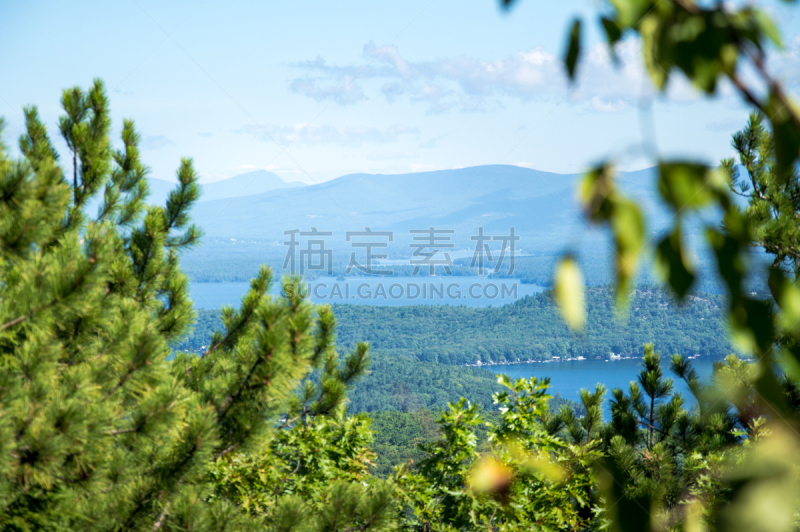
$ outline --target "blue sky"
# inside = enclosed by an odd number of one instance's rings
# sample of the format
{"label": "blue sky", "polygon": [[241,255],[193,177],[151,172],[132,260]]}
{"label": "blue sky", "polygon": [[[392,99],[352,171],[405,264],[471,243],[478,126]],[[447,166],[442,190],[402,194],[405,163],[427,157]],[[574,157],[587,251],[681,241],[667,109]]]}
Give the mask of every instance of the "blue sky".
{"label": "blue sky", "polygon": [[[87,86],[95,76],[105,80],[110,94],[116,132],[125,118],[133,118],[143,136],[142,153],[154,177],[172,180],[181,156],[193,156],[204,181],[213,181],[263,167],[289,181],[320,182],[353,172],[392,173],[503,163],[559,172],[578,172],[609,154],[624,168],[639,168],[653,164],[641,148],[644,131],[663,157],[686,156],[712,163],[730,154],[729,135],[746,121],[747,109],[727,88],[713,102],[699,96],[679,78],[674,81],[666,95],[654,95],[640,65],[638,41],[628,40],[620,46],[623,68],[617,70],[608,62],[595,21],[602,2],[586,0],[547,2],[523,0],[508,14],[493,0],[405,0],[401,2],[220,2],[215,0],[27,3],[0,0],[0,113],[7,119],[6,144],[14,144],[22,129],[21,106],[35,103],[54,133],[61,89],[75,85]],[[767,3],[783,33],[787,48],[772,54],[771,67],[795,93],[800,86],[800,9]],[[568,91],[560,61],[570,18],[582,14],[589,30],[577,87]]]}

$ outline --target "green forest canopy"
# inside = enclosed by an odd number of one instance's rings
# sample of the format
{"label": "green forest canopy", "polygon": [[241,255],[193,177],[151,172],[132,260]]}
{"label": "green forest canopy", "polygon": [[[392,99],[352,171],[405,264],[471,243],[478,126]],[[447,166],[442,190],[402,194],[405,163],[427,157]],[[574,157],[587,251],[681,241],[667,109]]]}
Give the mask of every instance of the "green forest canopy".
{"label": "green forest canopy", "polygon": [[[475,308],[463,306],[383,306],[337,305],[333,307],[337,318],[337,342],[341,347],[352,348],[359,341],[369,342],[374,352],[383,355],[400,356],[424,362],[454,365],[500,363],[533,360],[546,360],[553,356],[565,357],[608,358],[610,353],[638,357],[645,342],[654,342],[666,352],[721,358],[733,352],[726,333],[722,311],[724,304],[722,296],[696,293],[680,305],[664,290],[653,287],[639,287],[631,296],[629,313],[619,317],[614,304],[613,290],[609,288],[594,288],[587,290],[588,319],[586,329],[580,333],[572,332],[561,319],[550,292],[525,297],[512,304],[491,308]],[[209,343],[211,334],[219,325],[219,311],[201,310],[193,333],[177,346],[178,350],[197,351]]]}

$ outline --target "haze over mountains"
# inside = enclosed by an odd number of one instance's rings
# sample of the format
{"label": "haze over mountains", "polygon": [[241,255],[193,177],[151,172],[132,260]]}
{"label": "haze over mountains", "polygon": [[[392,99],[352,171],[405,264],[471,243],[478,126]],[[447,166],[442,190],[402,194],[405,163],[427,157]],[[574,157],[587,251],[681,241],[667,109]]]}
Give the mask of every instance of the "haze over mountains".
{"label": "haze over mountains", "polygon": [[[257,170],[237,175],[231,178],[211,183],[201,183],[202,194],[199,201],[203,202],[263,193],[274,190],[296,188],[306,186],[301,182],[286,182],[275,174],[264,170]],[[154,178],[149,178],[150,195],[148,201],[153,204],[164,205],[169,192],[176,188],[176,183]]]}
{"label": "haze over mountains", "polygon": [[[369,227],[374,231],[394,231],[396,241],[410,240],[408,230],[432,227],[455,230],[454,241],[466,245],[481,226],[487,234],[507,234],[512,226],[528,246],[563,244],[583,233],[586,227],[574,197],[579,174],[557,174],[508,165],[494,165],[428,172],[390,175],[350,174],[317,185],[275,188],[257,194],[249,186],[239,197],[222,199],[206,197],[193,210],[192,216],[208,237],[247,239],[262,241],[284,241],[284,231],[293,229],[331,231],[336,235]],[[619,179],[627,192],[640,201],[652,219],[654,230],[666,227],[671,217],[657,197],[652,169],[619,174]],[[245,181],[238,176],[228,181]]]}
{"label": "haze over mountains", "polygon": [[[352,246],[353,241],[367,242],[370,238],[345,239],[347,231],[392,231],[394,239],[389,243],[385,237],[371,238],[376,243],[388,243],[388,247],[372,249],[374,254],[387,254],[397,267],[408,266],[414,247],[410,230],[431,228],[453,230],[450,242],[454,249],[447,250],[455,264],[469,267],[480,227],[489,236],[508,235],[512,226],[520,240],[516,243],[517,275],[525,281],[548,286],[554,260],[565,251],[578,253],[589,284],[611,283],[615,269],[608,231],[587,225],[575,198],[576,187],[583,174],[557,174],[508,165],[494,165],[428,172],[388,175],[350,174],[317,185],[291,186],[272,174],[260,187],[276,186],[258,194],[258,187],[245,186],[254,174],[238,176],[217,185],[226,197],[201,201],[192,210],[192,219],[204,232],[203,244],[181,259],[193,279],[214,280],[249,280],[265,262],[278,272],[287,273],[285,261],[292,253],[285,230],[333,232],[324,238],[324,249],[332,251],[333,269],[339,273],[346,271],[353,252],[364,262],[365,250]],[[661,202],[655,182],[656,174],[653,168],[617,174],[618,185],[641,205],[647,217],[648,249],[643,253],[643,263],[649,263],[652,249],[673,221],[673,213]],[[686,220],[684,228],[696,256],[703,256],[702,219]],[[299,236],[295,256],[317,237]],[[703,283],[703,291],[718,291],[715,279]],[[708,211],[705,222],[716,223],[720,216]],[[648,267],[642,269],[642,282],[652,282]],[[711,264],[698,263],[698,268],[712,272]],[[489,245],[496,253],[501,243],[493,240]]]}

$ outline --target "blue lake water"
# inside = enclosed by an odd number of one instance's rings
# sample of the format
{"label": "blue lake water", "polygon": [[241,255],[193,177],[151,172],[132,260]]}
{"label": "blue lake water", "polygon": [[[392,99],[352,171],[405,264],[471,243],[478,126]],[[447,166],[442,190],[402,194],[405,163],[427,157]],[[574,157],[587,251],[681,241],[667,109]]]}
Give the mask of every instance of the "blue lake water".
{"label": "blue lake water", "polygon": [[[598,383],[604,384],[607,389],[604,411],[606,419],[610,418],[609,402],[613,388],[621,388],[628,394],[631,381],[635,381],[642,368],[642,358],[609,361],[593,360],[517,364],[502,366],[493,366],[489,368],[496,374],[505,374],[514,379],[535,377],[539,378],[550,377],[549,393],[554,396],[557,392],[564,398],[579,401],[578,390],[585,388],[593,391]],[[696,404],[684,382],[676,378],[669,370],[669,357],[662,356],[662,365],[665,375],[675,380],[675,390],[681,392],[687,408]],[[713,358],[698,358],[691,361],[702,382],[707,382],[712,374]]]}
{"label": "blue lake water", "polygon": [[[423,305],[462,305],[474,307],[498,306],[511,303],[524,296],[535,294],[545,289],[536,285],[524,284],[514,279],[491,279],[475,276],[448,276],[418,277],[349,278],[341,281],[333,277],[322,277],[308,283],[311,301],[317,303],[374,305],[382,306]],[[191,286],[191,296],[198,309],[218,309],[225,305],[238,306],[242,297],[249,289],[249,283],[243,282],[220,283],[194,282]],[[271,291],[277,295],[281,288],[276,284]]]}

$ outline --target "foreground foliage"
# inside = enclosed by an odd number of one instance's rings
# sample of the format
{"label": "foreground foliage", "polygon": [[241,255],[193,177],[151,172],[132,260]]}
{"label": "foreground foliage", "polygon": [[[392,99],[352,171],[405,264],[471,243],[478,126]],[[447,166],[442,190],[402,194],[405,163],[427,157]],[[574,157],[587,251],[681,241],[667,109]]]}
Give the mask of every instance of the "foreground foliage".
{"label": "foreground foliage", "polygon": [[[727,492],[725,503],[717,504],[714,497],[698,496],[692,508],[659,524],[690,529],[709,527],[727,530],[786,530],[794,528],[798,510],[798,460],[800,453],[800,423],[792,383],[800,380],[800,286],[797,279],[798,161],[800,157],[800,113],[788,94],[767,68],[766,49],[782,47],[781,36],[769,15],[758,7],[746,4],[700,3],[686,0],[613,0],[599,18],[613,58],[616,44],[633,36],[641,46],[643,63],[655,88],[663,92],[675,74],[684,75],[700,93],[715,95],[725,81],[757,112],[745,129],[734,137],[733,144],[748,175],[739,175],[729,159],[716,168],[694,161],[661,159],[649,138],[644,140],[658,165],[658,191],[674,213],[673,228],[655,241],[656,263],[675,296],[685,298],[696,284],[699,271],[688,253],[686,227],[693,218],[705,226],[704,235],[727,290],[727,307],[731,336],[737,347],[758,357],[755,369],[744,373],[741,385],[721,390],[726,403],[738,407],[743,395],[751,395],[752,415],[760,425],[728,427],[724,418],[709,416],[701,402],[702,423],[734,431],[733,435],[718,432],[712,440],[739,438],[741,442],[706,465],[723,471],[719,477],[698,474],[709,483],[702,492]],[[618,305],[623,307],[648,241],[647,221],[640,206],[626,195],[615,178],[613,161],[604,161],[586,174],[578,194],[587,219],[612,230]],[[658,463],[669,464],[670,445],[658,449],[661,423],[678,423],[676,402],[655,409],[655,403],[670,393],[670,384],[659,379],[659,369],[651,354],[647,374],[629,396],[615,394],[618,421],[632,426],[645,420],[650,425],[644,451],[633,440],[626,443],[652,463],[646,468],[652,485]],[[649,488],[640,493],[620,489],[627,471],[614,467],[605,469],[606,500],[614,528],[637,531],[659,525],[647,508],[664,497]],[[565,318],[576,329],[586,323],[581,279],[572,256],[566,256],[556,271],[555,291]],[[564,62],[570,80],[580,79],[582,21],[576,18],[569,31]],[[746,289],[745,280],[755,273],[768,277],[771,299],[760,298]],[[753,247],[760,248],[772,260],[767,272],[757,272],[759,261],[750,261]],[[697,215],[714,209],[723,214],[719,223],[709,223]],[[749,206],[740,209],[732,194],[746,195]],[[700,444],[708,443],[703,430],[694,430]],[[632,456],[619,440],[619,456]],[[741,73],[749,66],[755,77],[746,79]],[[743,370],[733,365],[728,372],[740,376]],[[666,483],[664,494],[675,491]]]}
{"label": "foreground foliage", "polygon": [[[171,361],[169,345],[183,337],[193,317],[177,253],[196,242],[199,232],[188,223],[188,210],[198,193],[191,161],[184,159],[178,172],[179,185],[164,207],[144,207],[146,170],[139,160],[133,123],[124,123],[121,150],[110,150],[108,106],[102,84],[64,92],[59,129],[71,156],[71,180],[67,177],[34,107],[25,110],[27,132],[20,141],[22,160],[12,160],[0,149],[0,503],[1,524],[9,530],[237,530],[269,528],[280,530],[486,530],[573,529],[793,530],[797,528],[800,448],[797,381],[800,373],[800,291],[796,278],[797,159],[800,154],[800,114],[765,67],[764,46],[780,39],[768,16],[755,8],[672,0],[614,0],[601,22],[612,47],[627,33],[641,36],[645,65],[659,90],[676,70],[709,95],[726,79],[766,118],[772,133],[763,135],[754,119],[735,145],[754,187],[748,211],[732,202],[730,192],[747,193],[724,162],[722,172],[691,161],[659,161],[659,191],[675,213],[674,229],[657,242],[657,261],[676,297],[686,298],[698,275],[684,248],[683,220],[710,206],[724,212],[723,225],[711,224],[704,231],[728,291],[726,304],[734,342],[758,358],[752,367],[734,358],[717,367],[711,384],[700,383],[685,358],[673,356],[670,369],[688,384],[699,406],[688,411],[661,366],[661,358],[648,346],[638,384],[613,392],[611,422],[601,423],[602,387],[582,393],[583,417],[547,409],[546,382],[503,380],[508,391],[496,395],[502,418],[490,427],[491,449],[479,455],[472,427],[482,422],[477,408],[461,400],[439,421],[443,439],[427,445],[417,468],[400,468],[391,481],[378,481],[367,474],[372,457],[364,419],[342,416],[346,387],[364,372],[368,353],[363,343],[341,361],[333,346],[334,319],[329,307],[313,308],[297,297],[297,280],[287,280],[286,297],[268,298],[269,271],[260,272],[239,311],[224,310],[224,331],[214,336],[203,356],[180,355]],[[588,219],[611,227],[616,252],[618,301],[624,307],[648,233],[641,209],[616,186],[612,165],[606,162],[587,174],[579,194]],[[557,270],[555,294],[569,323],[578,329],[585,324],[585,301],[574,259],[568,256]],[[753,243],[774,256],[769,273],[772,300],[758,299],[745,289]],[[565,64],[571,78],[579,73],[581,22],[576,20],[570,32]],[[746,58],[767,88],[765,97],[749,89],[736,66]],[[98,215],[85,213],[87,200],[102,193]]]}
{"label": "foreground foliage", "polygon": [[[179,183],[164,207],[145,207],[147,170],[139,160],[138,136],[131,121],[124,121],[121,149],[111,150],[109,108],[103,84],[97,80],[87,92],[75,87],[63,93],[60,132],[72,156],[65,171],[35,107],[25,109],[27,131],[20,139],[21,160],[12,160],[0,145],[0,449],[0,522],[5,530],[235,530],[288,522],[299,507],[296,494],[278,498],[276,510],[266,518],[252,518],[238,509],[242,500],[215,486],[218,463],[229,454],[273,446],[276,453],[293,445],[288,429],[313,417],[316,428],[329,416],[349,425],[340,419],[346,387],[364,372],[368,360],[366,344],[361,344],[341,362],[334,346],[334,317],[329,307],[314,308],[297,296],[267,297],[272,275],[264,268],[252,282],[239,310],[223,309],[222,327],[201,355],[172,355],[170,345],[185,336],[194,318],[187,282],[179,267],[179,252],[197,242],[200,232],[189,223],[188,211],[199,193],[191,160],[183,159],[177,174]],[[319,513],[303,522],[320,530],[325,522],[380,530],[391,515],[386,489],[377,484],[367,492],[362,484],[342,480],[317,491]],[[97,195],[103,196],[97,215],[88,214],[87,202]],[[297,280],[286,280],[285,294],[297,294]],[[315,368],[318,379],[297,388]],[[361,454],[350,458],[354,464],[368,459]]]}

